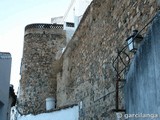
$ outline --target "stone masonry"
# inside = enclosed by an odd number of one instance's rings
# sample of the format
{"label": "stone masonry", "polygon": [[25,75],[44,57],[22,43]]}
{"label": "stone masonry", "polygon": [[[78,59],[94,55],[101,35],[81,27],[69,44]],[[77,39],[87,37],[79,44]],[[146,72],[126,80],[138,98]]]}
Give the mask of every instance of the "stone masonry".
{"label": "stone masonry", "polygon": [[[153,17],[158,10],[158,6],[159,0],[93,0],[84,15],[73,37],[68,44],[65,51],[61,57],[59,50],[63,47],[65,38],[64,30],[55,28],[49,29],[45,26],[40,27],[32,27],[32,25],[26,28],[25,33],[24,50],[22,62],[22,67],[20,85],[20,95],[18,103],[18,110],[24,114],[32,113],[35,114],[40,113],[45,111],[45,98],[51,96],[55,97],[57,101],[57,107],[61,107],[73,104],[79,104],[79,120],[116,120],[116,114],[112,111],[116,107],[115,103],[116,87],[116,73],[113,68],[112,63],[117,54],[116,50],[121,48],[125,43],[126,38],[130,35],[134,29],[141,30]],[[119,108],[125,109],[125,103],[123,95],[123,85],[120,86]],[[147,30],[146,27],[141,33],[144,37]]]}
{"label": "stone masonry", "polygon": [[65,46],[65,32],[63,31],[63,27],[62,25],[52,24],[30,24],[25,27],[24,45],[22,62],[21,69],[20,91],[18,101],[18,109],[21,114],[31,114],[29,113],[36,114],[41,113],[46,111],[45,108],[45,99],[48,97],[52,97],[56,98],[56,74],[58,69],[59,61],[57,60],[58,56],[60,56],[62,48]]}
{"label": "stone masonry", "polygon": [[[58,107],[75,103],[79,103],[80,107],[80,116],[79,120],[116,120],[116,114],[112,111],[116,107],[115,103],[116,87],[115,89],[116,81],[116,74],[113,68],[112,63],[117,54],[116,50],[121,48],[125,43],[126,38],[132,33],[132,30],[136,29],[140,31],[148,22],[154,16],[158,9],[156,0],[94,0],[89,7],[84,15],[78,28],[76,32],[66,48],[65,52],[62,57],[63,61],[63,65],[62,70],[57,76],[57,105]],[[121,86],[121,91],[119,100],[120,104],[119,108],[125,109],[125,103],[123,95],[123,86]],[[147,29],[145,28],[141,33],[144,37]]]}

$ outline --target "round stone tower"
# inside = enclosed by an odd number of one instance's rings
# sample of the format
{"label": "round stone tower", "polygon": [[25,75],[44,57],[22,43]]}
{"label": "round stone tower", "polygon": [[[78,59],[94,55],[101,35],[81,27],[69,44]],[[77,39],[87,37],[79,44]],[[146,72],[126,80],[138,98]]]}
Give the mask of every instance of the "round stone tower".
{"label": "round stone tower", "polygon": [[36,114],[41,113],[46,111],[45,104],[46,97],[47,98],[52,97],[56,100],[56,75],[58,70],[59,62],[57,58],[60,56],[62,49],[65,45],[65,33],[63,30],[63,25],[55,24],[30,24],[25,27],[24,46],[23,51],[23,55],[21,67],[21,76],[19,92],[18,103],[18,111],[22,114]]}

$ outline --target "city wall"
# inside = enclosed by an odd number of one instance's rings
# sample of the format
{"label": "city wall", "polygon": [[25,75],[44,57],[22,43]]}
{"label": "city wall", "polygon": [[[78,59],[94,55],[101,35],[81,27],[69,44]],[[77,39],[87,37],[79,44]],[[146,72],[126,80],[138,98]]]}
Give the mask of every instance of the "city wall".
{"label": "city wall", "polygon": [[[134,29],[141,30],[153,17],[158,10],[157,0],[113,0],[94,0],[89,7],[84,15],[78,28],[73,37],[69,43],[61,59],[63,59],[63,65],[62,70],[57,76],[57,107],[75,103],[79,103],[80,107],[80,120],[116,120],[116,115],[113,109],[115,109],[116,105],[115,97],[116,93],[116,73],[113,68],[112,63],[117,54],[117,49],[121,49],[121,48],[125,43],[126,38],[129,37]],[[125,109],[125,103],[123,95],[123,86],[121,86],[120,91],[119,104],[119,108]],[[148,26],[140,33],[145,37]]]}

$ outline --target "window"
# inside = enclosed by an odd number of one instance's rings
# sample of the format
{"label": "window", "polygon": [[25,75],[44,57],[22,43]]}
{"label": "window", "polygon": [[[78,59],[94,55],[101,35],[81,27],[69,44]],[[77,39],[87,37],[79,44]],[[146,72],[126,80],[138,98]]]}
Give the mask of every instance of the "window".
{"label": "window", "polygon": [[74,27],[74,23],[68,22],[66,22],[66,26],[69,27]]}

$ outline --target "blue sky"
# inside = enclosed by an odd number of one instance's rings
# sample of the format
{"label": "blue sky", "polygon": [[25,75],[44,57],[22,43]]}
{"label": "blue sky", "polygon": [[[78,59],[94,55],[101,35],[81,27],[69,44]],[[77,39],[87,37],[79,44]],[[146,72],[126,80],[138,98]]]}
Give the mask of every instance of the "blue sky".
{"label": "blue sky", "polygon": [[20,68],[21,60],[23,52],[23,45],[24,29],[27,24],[36,23],[51,23],[51,18],[61,16],[63,16],[67,10],[68,7],[71,1],[72,0],[0,0],[0,52],[10,52],[12,56],[12,60],[11,79],[11,84],[13,84],[16,90],[17,90],[20,78],[19,71],[20,73]]}

